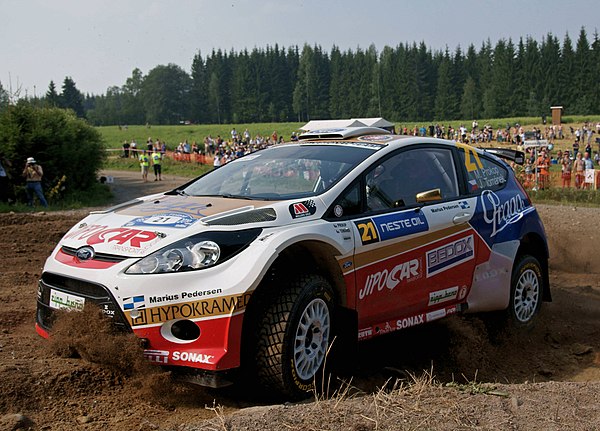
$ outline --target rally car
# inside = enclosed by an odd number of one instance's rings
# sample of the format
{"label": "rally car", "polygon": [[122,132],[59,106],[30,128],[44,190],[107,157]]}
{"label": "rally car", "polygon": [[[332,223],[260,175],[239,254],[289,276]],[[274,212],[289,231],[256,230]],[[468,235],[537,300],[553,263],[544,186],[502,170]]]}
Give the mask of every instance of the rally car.
{"label": "rally car", "polygon": [[[429,322],[457,313],[497,312],[511,325],[527,326],[535,319],[543,301],[551,299],[548,276],[548,249],[542,221],[507,163],[492,153],[451,141],[422,137],[397,136],[378,128],[363,127],[316,130],[301,136],[300,140],[251,153],[167,193],[144,197],[107,210],[91,213],[64,236],[46,262],[39,284],[36,331],[48,338],[56,310],[96,305],[119,327],[141,338],[148,361],[183,372],[189,380],[215,388],[231,383],[240,369],[263,387],[293,399],[313,391],[331,347],[354,345],[359,341]],[[505,150],[500,155],[522,160],[522,154]]]}

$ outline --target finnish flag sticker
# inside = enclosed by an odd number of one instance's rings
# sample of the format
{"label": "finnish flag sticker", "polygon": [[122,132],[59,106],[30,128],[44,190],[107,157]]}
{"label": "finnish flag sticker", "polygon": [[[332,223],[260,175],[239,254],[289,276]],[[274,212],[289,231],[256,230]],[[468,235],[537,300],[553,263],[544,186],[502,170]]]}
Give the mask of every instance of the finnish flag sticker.
{"label": "finnish flag sticker", "polygon": [[145,308],[145,299],[143,295],[138,295],[140,296],[127,297],[123,299],[123,302],[124,310],[132,310],[136,309]]}

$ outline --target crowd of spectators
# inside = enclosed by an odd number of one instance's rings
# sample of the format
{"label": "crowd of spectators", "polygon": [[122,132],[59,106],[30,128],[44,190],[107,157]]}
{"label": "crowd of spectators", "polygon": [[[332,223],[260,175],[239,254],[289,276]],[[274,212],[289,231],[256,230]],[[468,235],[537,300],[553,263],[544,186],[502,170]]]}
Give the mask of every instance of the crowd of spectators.
{"label": "crowd of spectators", "polygon": [[460,124],[457,128],[452,125],[435,124],[416,126],[409,128],[402,126],[398,129],[401,135],[428,136],[476,144],[489,143],[493,141],[518,145],[528,138],[545,139],[552,143],[556,140],[572,139],[579,143],[592,143],[594,135],[600,136],[600,122],[594,123],[584,122],[582,126],[575,128],[570,126],[566,132],[563,125],[545,125],[543,130],[535,127],[529,132],[519,123],[512,125],[507,123],[506,127],[500,127],[495,130],[488,124],[480,126],[477,120],[473,120],[471,127]]}
{"label": "crowd of spectators", "polygon": [[[518,123],[494,129],[490,124],[480,125],[476,119],[468,127],[463,124],[456,126],[435,124],[416,126],[412,128],[400,127],[398,134],[434,137],[469,143],[478,146],[495,142],[502,145],[512,144],[526,152],[526,161],[518,173],[526,186],[544,188],[550,184],[550,171],[552,165],[559,165],[561,172],[561,183],[563,188],[570,188],[573,180],[575,188],[590,188],[590,182],[585,180],[585,169],[592,169],[600,164],[600,123],[584,123],[578,127],[558,125],[545,125],[543,129],[533,127],[528,130]],[[207,135],[202,142],[184,140],[170,148],[164,140],[148,138],[144,149],[149,154],[159,152],[163,157],[170,157],[177,161],[194,162],[201,164],[211,164],[216,168],[245,155],[284,141],[284,137],[274,131],[271,135],[263,136],[259,133],[253,136],[247,128],[241,133],[234,128],[227,137]],[[139,158],[142,153],[135,140],[123,143],[123,157]],[[572,151],[566,150],[554,151],[555,144],[565,140],[572,140]],[[531,140],[545,140],[548,145],[528,148],[524,143]],[[298,137],[297,133],[292,133],[290,140],[295,141]],[[591,146],[597,144],[595,151]]]}
{"label": "crowd of spectators", "polygon": [[[212,163],[214,167],[219,167],[237,158],[275,144],[284,142],[284,138],[275,131],[269,136],[263,136],[257,133],[253,138],[247,128],[241,135],[234,127],[231,131],[231,138],[223,139],[219,134],[215,137],[208,135],[200,144],[195,140],[190,144],[187,139],[172,147],[158,137],[155,142],[150,136],[144,148],[140,148],[134,138],[123,143],[121,157],[139,159],[145,150],[148,154],[159,151],[163,157],[170,157],[177,161],[192,162],[203,164]],[[294,132],[291,137],[292,141],[297,140],[298,135]]]}

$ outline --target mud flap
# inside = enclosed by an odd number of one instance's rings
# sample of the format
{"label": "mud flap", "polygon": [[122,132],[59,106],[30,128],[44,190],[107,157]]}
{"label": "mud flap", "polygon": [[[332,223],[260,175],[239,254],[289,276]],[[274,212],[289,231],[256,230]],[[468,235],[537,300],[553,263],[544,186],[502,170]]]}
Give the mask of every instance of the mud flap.
{"label": "mud flap", "polygon": [[358,353],[358,319],[356,311],[342,307],[335,307],[333,322],[335,322],[334,332],[335,336],[335,340],[332,346],[328,360],[329,364],[329,368],[340,374],[349,374],[356,371],[356,364],[353,359],[357,357]]}

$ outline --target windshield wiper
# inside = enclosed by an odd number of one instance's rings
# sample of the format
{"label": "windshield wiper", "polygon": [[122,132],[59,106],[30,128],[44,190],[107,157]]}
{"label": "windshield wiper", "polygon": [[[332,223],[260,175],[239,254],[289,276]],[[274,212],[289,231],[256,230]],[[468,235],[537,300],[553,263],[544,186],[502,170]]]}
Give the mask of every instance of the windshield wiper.
{"label": "windshield wiper", "polygon": [[254,198],[249,196],[238,195],[234,195],[229,193],[224,193],[226,194],[219,195],[219,197],[235,199],[252,200],[254,200]]}

